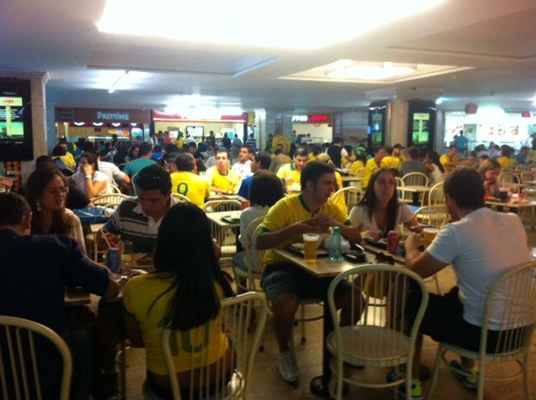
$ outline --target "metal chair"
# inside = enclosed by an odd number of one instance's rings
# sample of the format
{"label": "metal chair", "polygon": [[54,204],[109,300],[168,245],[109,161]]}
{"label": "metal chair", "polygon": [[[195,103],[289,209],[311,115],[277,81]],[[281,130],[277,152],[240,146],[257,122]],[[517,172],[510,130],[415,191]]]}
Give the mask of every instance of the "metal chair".
{"label": "metal chair", "polygon": [[[423,280],[409,269],[382,264],[370,264],[356,267],[337,276],[330,285],[328,291],[328,303],[335,330],[327,338],[328,349],[335,359],[331,366],[336,384],[334,394],[331,386],[332,396],[339,400],[342,398],[343,383],[370,388],[384,388],[397,386],[406,382],[406,398],[411,399],[412,364],[418,330],[428,303],[428,295]],[[370,367],[377,368],[406,366],[405,377],[401,377],[391,382],[372,383],[359,380],[355,377],[343,375],[343,364],[358,367]],[[351,304],[356,305],[356,296],[362,296],[363,310],[356,310],[355,306],[351,307],[351,320],[359,322],[346,326],[339,326],[339,315],[335,303],[335,292],[339,284],[344,281],[348,282],[352,288]],[[421,299],[415,319],[411,327],[406,319],[408,291],[410,287],[420,289]]]}
{"label": "metal chair", "polygon": [[[401,201],[412,203],[414,194],[413,192],[405,191],[404,188],[406,186],[429,186],[429,179],[427,175],[423,173],[419,172],[413,172],[405,174],[401,179],[402,186],[398,188],[401,193],[400,197]],[[424,206],[425,202],[425,194],[421,192],[418,194],[419,198],[419,204]]]}
{"label": "metal chair", "polygon": [[128,199],[128,196],[120,193],[114,193],[112,194],[107,194],[98,196],[92,200],[93,205],[97,206],[101,206],[114,209],[118,207],[124,200]]}
{"label": "metal chair", "polygon": [[263,220],[265,216],[259,216],[250,222],[245,232],[241,233],[244,246],[244,261],[248,269],[244,271],[239,268],[233,263],[233,271],[238,289],[244,291],[261,291],[260,285],[256,283],[260,281],[262,266],[262,252],[256,250],[256,235],[254,238],[254,234],[260,224]]}
{"label": "metal chair", "polygon": [[[429,392],[428,398],[432,398],[438,381],[441,360],[446,363],[445,354],[449,351],[479,362],[478,391],[477,399],[484,400],[484,387],[486,367],[489,362],[502,361],[516,361],[522,371],[504,378],[487,379],[491,381],[512,381],[522,374],[524,383],[524,396],[526,400],[530,399],[528,368],[528,359],[530,352],[532,336],[536,321],[536,304],[534,300],[536,296],[536,262],[531,261],[510,270],[498,277],[489,287],[486,298],[484,320],[482,321],[480,347],[478,353],[445,343],[440,343],[437,352],[433,377]],[[489,332],[492,328],[496,331],[500,331],[497,342],[493,349],[489,353],[488,338]]]}
{"label": "metal chair", "polygon": [[[224,357],[208,366],[208,348],[201,346],[197,352],[191,352],[192,369],[190,373],[189,392],[188,399],[193,400],[197,394],[203,399],[244,399],[250,379],[255,357],[266,320],[266,302],[263,294],[250,292],[222,300],[220,315],[218,319],[229,346],[234,354],[230,357]],[[174,400],[186,400],[181,397],[181,392],[173,358],[174,348],[185,340],[189,340],[189,343],[200,343],[200,338],[208,332],[205,325],[187,332],[174,331],[167,329],[163,331],[161,343]]]}
{"label": "metal chair", "polygon": [[338,190],[331,197],[332,202],[336,204],[340,204],[343,210],[347,210],[358,204],[361,194],[361,190],[354,186],[349,186]]}
{"label": "metal chair", "polygon": [[221,200],[213,200],[207,201],[204,205],[203,209],[207,212],[230,211],[241,210],[241,205],[240,201],[232,199],[223,199]]}
{"label": "metal chair", "polygon": [[[59,335],[49,328],[36,322],[26,319],[7,316],[0,316],[0,329],[3,345],[5,344],[7,348],[0,349],[0,376],[1,398],[6,399],[22,399],[43,398],[42,387],[38,370],[38,354],[35,341],[43,338],[55,346],[61,358],[63,366],[62,371],[60,393],[59,400],[68,400],[70,396],[70,390],[73,366],[71,353],[67,345]],[[7,381],[6,372],[9,368],[12,381]],[[42,359],[41,363],[46,364],[49,360]]]}

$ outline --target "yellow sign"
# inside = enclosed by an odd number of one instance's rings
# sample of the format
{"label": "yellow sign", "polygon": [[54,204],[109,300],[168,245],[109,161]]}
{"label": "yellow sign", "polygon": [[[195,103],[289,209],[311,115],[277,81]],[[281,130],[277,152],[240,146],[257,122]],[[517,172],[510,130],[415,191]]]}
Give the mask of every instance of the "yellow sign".
{"label": "yellow sign", "polygon": [[9,107],[18,107],[22,106],[22,98],[20,97],[0,97],[0,106]]}

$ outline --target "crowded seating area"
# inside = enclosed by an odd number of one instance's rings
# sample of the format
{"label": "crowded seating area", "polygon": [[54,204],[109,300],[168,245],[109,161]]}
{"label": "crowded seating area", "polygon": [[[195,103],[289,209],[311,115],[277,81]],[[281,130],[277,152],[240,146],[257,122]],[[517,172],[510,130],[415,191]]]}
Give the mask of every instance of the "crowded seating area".
{"label": "crowded seating area", "polygon": [[[498,48],[521,32],[536,44],[532,26],[536,8],[520,2],[493,6],[479,0],[472,5],[479,21],[452,0],[407,2],[381,1],[382,22],[362,4],[347,14],[368,16],[361,21],[342,15],[328,24],[313,7],[305,14],[316,30],[287,15],[264,18],[243,15],[242,6],[174,5],[166,1],[140,8],[140,3],[105,0],[89,5],[30,1],[32,12],[8,0],[9,32],[19,32],[21,24],[34,27],[12,43],[0,45],[0,55],[14,65],[0,66],[0,251],[5,274],[0,283],[0,400],[144,400],[309,399],[504,400],[535,399],[536,253],[536,102],[525,98],[532,81],[522,74],[533,67],[518,45],[507,55]],[[217,26],[222,39],[194,39],[201,16]],[[446,43],[466,43],[466,50],[448,50]],[[504,30],[492,46],[491,26]],[[449,20],[459,32],[455,34],[437,22]],[[421,43],[415,25],[432,38]],[[345,36],[356,23],[365,31]],[[7,56],[15,48],[21,53],[11,61]],[[509,82],[517,72],[523,84]],[[211,11],[223,21],[206,19]],[[49,34],[52,48],[42,42]],[[364,42],[375,39],[375,50]]]}

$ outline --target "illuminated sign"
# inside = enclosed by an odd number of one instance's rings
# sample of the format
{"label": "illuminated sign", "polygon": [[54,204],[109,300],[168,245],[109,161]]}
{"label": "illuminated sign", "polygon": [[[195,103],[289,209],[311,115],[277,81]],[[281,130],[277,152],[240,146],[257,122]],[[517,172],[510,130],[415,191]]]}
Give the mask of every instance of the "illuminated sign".
{"label": "illuminated sign", "polygon": [[293,115],[292,118],[292,122],[307,123],[315,124],[328,123],[330,122],[330,116],[327,114],[312,114],[308,115]]}
{"label": "illuminated sign", "polygon": [[130,119],[129,113],[121,112],[105,112],[97,111],[96,115],[98,120],[119,121],[129,121]]}
{"label": "illuminated sign", "polygon": [[308,122],[308,116],[306,115],[293,115],[292,118],[292,122]]}

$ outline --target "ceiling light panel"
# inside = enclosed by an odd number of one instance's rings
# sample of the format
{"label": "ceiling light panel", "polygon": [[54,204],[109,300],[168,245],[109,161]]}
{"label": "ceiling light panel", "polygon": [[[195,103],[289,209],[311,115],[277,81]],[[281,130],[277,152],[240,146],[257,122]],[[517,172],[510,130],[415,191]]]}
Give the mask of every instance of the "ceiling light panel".
{"label": "ceiling light panel", "polygon": [[[351,0],[333,0],[329,1],[311,0],[273,0],[269,2],[262,0],[236,0],[232,1],[196,0],[154,0],[150,2],[146,0],[107,0],[102,16],[96,24],[100,32],[150,37],[158,37],[188,42],[222,44],[268,48],[297,49],[317,49],[356,38],[364,33],[406,17],[424,12],[437,6],[447,0],[377,0],[366,2]],[[327,10],[336,11],[337,17],[333,18],[326,15]],[[259,10],[259,14],[252,14],[252,10]]]}

